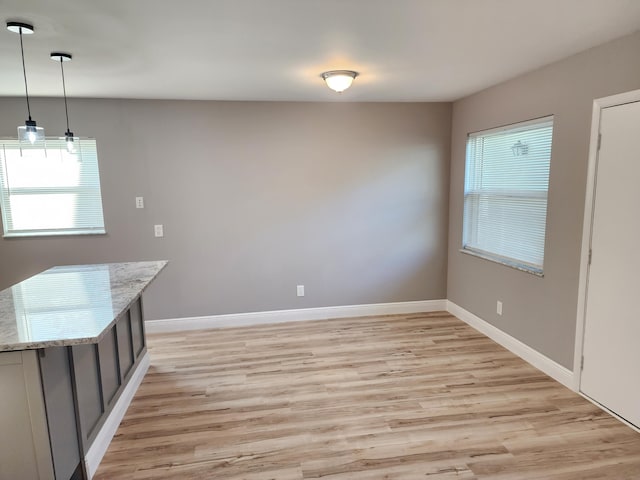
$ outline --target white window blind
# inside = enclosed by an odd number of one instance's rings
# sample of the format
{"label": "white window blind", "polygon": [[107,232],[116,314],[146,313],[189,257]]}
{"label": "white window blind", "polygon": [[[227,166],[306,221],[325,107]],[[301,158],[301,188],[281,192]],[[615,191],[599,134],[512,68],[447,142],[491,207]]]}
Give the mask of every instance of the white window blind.
{"label": "white window blind", "polygon": [[553,123],[553,116],[468,135],[464,199],[463,240],[463,250],[503,263],[537,273],[543,273],[547,202]]}
{"label": "white window blind", "polygon": [[15,139],[0,139],[0,203],[5,237],[20,236],[97,234],[105,233],[96,144],[95,139],[80,138],[75,140],[75,153],[68,153],[64,139],[48,138],[43,142],[28,146]]}

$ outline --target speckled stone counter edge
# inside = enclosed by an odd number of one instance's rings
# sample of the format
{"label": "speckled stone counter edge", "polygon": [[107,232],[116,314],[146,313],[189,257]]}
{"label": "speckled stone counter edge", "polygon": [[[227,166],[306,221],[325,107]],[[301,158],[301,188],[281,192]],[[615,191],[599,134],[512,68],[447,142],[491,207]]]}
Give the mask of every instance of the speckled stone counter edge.
{"label": "speckled stone counter edge", "polygon": [[[11,337],[17,338],[15,312],[9,312],[9,309],[13,309],[13,303],[7,299],[11,296],[11,287],[0,292],[0,352],[26,350],[60,346],[66,346],[98,343],[107,331],[111,329],[120,315],[129,309],[134,302],[139,298],[148,286],[166,266],[168,261],[127,262],[119,263],[88,265],[64,266],[54,267],[37,275],[54,272],[58,269],[71,269],[75,267],[86,269],[108,266],[110,273],[111,291],[114,314],[110,322],[103,327],[99,334],[92,336],[78,336],[39,341],[9,341]],[[3,302],[3,297],[8,300]]]}

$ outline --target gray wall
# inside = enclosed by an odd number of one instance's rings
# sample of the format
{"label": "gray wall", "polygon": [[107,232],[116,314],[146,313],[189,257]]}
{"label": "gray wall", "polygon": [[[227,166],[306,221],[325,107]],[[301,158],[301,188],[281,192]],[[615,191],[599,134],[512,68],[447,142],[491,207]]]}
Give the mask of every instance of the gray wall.
{"label": "gray wall", "polygon": [[[150,288],[145,303],[147,318],[169,318],[267,310],[446,298],[446,273],[451,104],[260,103],[109,100],[70,100],[71,128],[79,135],[97,137],[107,235],[97,237],[0,239],[0,289],[56,264],[90,263],[168,258],[170,265]],[[34,99],[32,115],[50,136],[64,132],[64,111],[61,99]],[[24,100],[0,98],[0,136],[15,136],[17,124],[25,120]],[[165,238],[153,238],[153,224],[165,224]],[[135,210],[134,196],[145,196],[146,209]],[[296,298],[296,284],[305,284],[306,297]]]}
{"label": "gray wall", "polygon": [[[448,294],[449,299],[563,365],[572,369],[576,316],[579,269],[592,105],[594,99],[640,88],[640,34],[634,34],[574,56],[456,102],[453,109],[449,233]],[[458,252],[462,244],[463,191],[466,137],[467,133],[551,114],[555,115],[548,206],[544,269],[546,274],[541,278]],[[503,300],[504,308],[502,317],[496,314],[496,300]]]}

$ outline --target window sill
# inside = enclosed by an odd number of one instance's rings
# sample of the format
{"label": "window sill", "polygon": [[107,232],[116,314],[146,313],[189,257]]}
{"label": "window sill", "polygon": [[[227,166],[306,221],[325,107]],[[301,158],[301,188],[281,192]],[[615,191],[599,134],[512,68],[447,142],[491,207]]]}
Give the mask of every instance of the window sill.
{"label": "window sill", "polygon": [[49,237],[72,236],[99,236],[106,235],[106,231],[102,230],[103,231],[61,231],[57,232],[53,231],[41,232],[19,232],[5,233],[3,236],[4,239],[25,238],[42,238]]}
{"label": "window sill", "polygon": [[467,249],[462,248],[458,252],[468,255],[486,260],[518,270],[538,277],[544,277],[544,273],[542,270],[520,263],[514,261],[510,261],[504,258],[491,255]]}

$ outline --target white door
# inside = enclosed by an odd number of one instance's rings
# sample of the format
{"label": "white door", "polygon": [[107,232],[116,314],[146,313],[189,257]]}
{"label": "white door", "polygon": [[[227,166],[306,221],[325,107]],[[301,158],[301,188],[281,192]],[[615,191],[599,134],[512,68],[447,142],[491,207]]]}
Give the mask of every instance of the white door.
{"label": "white door", "polygon": [[598,156],[591,242],[592,257],[588,277],[583,355],[584,361],[580,388],[583,393],[636,426],[640,426],[640,134],[640,101],[601,109],[601,146]]}

